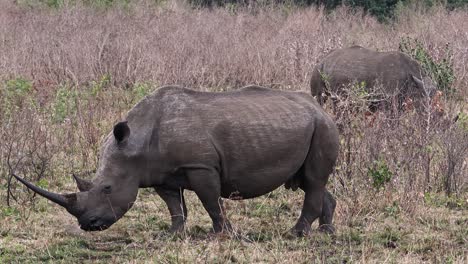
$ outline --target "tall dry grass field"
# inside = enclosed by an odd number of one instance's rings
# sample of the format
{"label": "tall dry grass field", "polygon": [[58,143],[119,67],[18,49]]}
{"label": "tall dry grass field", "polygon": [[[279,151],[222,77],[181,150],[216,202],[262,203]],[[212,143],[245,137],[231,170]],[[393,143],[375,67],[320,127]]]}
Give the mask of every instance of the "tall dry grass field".
{"label": "tall dry grass field", "polygon": [[[397,21],[391,24],[380,24],[373,18],[343,7],[329,13],[313,8],[296,9],[285,6],[244,9],[191,9],[179,1],[155,4],[143,1],[124,6],[100,8],[77,4],[55,9],[29,4],[34,2],[0,0],[0,263],[54,262],[177,263],[209,262],[274,263],[346,263],[351,262],[374,263],[466,263],[468,228],[467,184],[468,120],[467,108],[468,76],[468,12],[435,8],[428,11],[405,9],[400,11]],[[188,194],[189,220],[186,233],[176,237],[166,235],[170,220],[165,204],[151,189],[141,190],[135,206],[116,224],[107,231],[92,234],[80,231],[74,218],[61,208],[34,195],[12,178],[12,173],[24,177],[47,189],[62,192],[76,192],[70,173],[86,173],[95,169],[101,140],[138,100],[161,85],[178,84],[200,90],[217,91],[235,89],[248,84],[258,84],[279,89],[308,91],[310,75],[314,66],[331,50],[356,44],[379,50],[396,50],[404,37],[419,40],[436,62],[449,57],[454,71],[452,87],[456,92],[442,96],[443,114],[435,114],[430,107],[422,114],[408,111],[396,119],[381,114],[368,118],[359,107],[349,105],[352,100],[359,106],[359,98],[352,98],[340,104],[341,153],[328,187],[339,200],[335,217],[337,233],[331,236],[316,232],[305,238],[291,238],[288,233],[298,216],[304,194],[279,189],[266,196],[247,201],[227,201],[228,216],[240,234],[236,237],[212,235],[210,219],[195,195]]]}

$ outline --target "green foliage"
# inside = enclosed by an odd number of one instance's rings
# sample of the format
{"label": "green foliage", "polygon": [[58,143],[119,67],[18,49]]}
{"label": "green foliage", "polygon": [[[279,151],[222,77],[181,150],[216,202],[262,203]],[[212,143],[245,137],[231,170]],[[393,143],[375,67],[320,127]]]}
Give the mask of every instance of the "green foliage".
{"label": "green foliage", "polygon": [[[185,0],[192,6],[196,8],[203,7],[213,8],[214,7],[224,7],[234,14],[238,7],[249,6],[259,6],[280,5],[287,8],[309,6],[313,5],[318,6],[323,6],[327,10],[332,10],[340,6],[345,5],[354,8],[362,9],[366,12],[376,17],[379,21],[383,22],[388,21],[394,18],[396,11],[413,3],[417,3],[428,8],[439,5],[445,6],[449,10],[464,8],[468,5],[468,0],[379,0],[381,1],[373,0],[260,0],[256,1],[248,0]],[[69,6],[73,6],[79,3],[86,6],[90,6],[98,8],[110,8],[115,6],[128,7],[132,4],[132,0],[17,0],[17,4],[33,7],[45,7],[57,9]],[[154,4],[159,5],[164,4],[168,0],[153,0]],[[138,0],[134,3],[138,4]]]}
{"label": "green foliage", "polygon": [[20,213],[17,208],[13,207],[6,207],[2,208],[0,212],[1,212],[0,217],[1,218],[9,217],[13,217],[15,220],[19,220],[21,218]]}
{"label": "green foliage", "polygon": [[140,100],[151,92],[153,86],[149,83],[136,83],[133,87],[132,91],[133,97],[133,101],[136,102],[140,101]]}
{"label": "green foliage", "polygon": [[20,77],[18,77],[18,78],[6,81],[6,87],[7,91],[16,95],[23,96],[27,95],[32,89],[32,84],[30,81]]}
{"label": "green foliage", "polygon": [[104,8],[110,7],[114,5],[127,6],[130,2],[130,0],[83,0],[83,2],[87,5]]}
{"label": "green foliage", "polygon": [[414,39],[407,37],[400,40],[399,50],[404,53],[408,55],[419,62],[423,68],[426,74],[432,78],[436,82],[438,89],[442,91],[447,94],[451,94],[455,91],[452,85],[455,80],[455,73],[453,67],[453,53],[448,43],[445,47],[444,52],[444,57],[438,62],[433,59],[429,53],[429,52],[418,39]]}
{"label": "green foliage", "polygon": [[394,12],[397,6],[408,2],[408,0],[385,0],[381,1],[369,0],[345,0],[341,3],[356,8],[363,8],[363,10],[375,16],[381,21],[385,21],[389,19],[394,17]]}
{"label": "green foliage", "polygon": [[35,184],[39,187],[44,189],[48,188],[49,184],[47,180],[45,179],[41,179]]}
{"label": "green foliage", "polygon": [[55,99],[52,106],[52,117],[55,122],[62,122],[70,115],[76,112],[76,99],[78,95],[77,92],[70,87],[65,85],[59,88],[56,92]]}
{"label": "green foliage", "polygon": [[[73,259],[88,258],[92,254],[92,250],[88,242],[80,238],[73,238],[71,239],[64,240],[53,244],[48,247],[47,251],[43,252],[43,254],[38,254],[37,259],[38,257],[38,262],[54,261],[66,259]],[[106,258],[111,256],[112,252],[107,252],[107,254],[103,254],[99,257]]]}
{"label": "green foliage", "polygon": [[[17,244],[12,246],[6,247],[0,243],[0,263],[18,263],[17,259],[17,255],[18,256],[22,255],[25,251],[25,246],[23,245],[19,245]],[[6,242],[3,244],[7,244],[10,239],[10,236],[8,236],[1,242]]]}
{"label": "green foliage", "polygon": [[400,241],[402,237],[402,235],[399,231],[392,228],[388,226],[386,226],[384,230],[382,232],[378,233],[375,239],[377,243],[378,242],[382,243],[384,246],[389,247],[396,247],[396,243]]}
{"label": "green foliage", "polygon": [[257,242],[266,242],[274,240],[272,239],[274,238],[272,233],[270,232],[249,232],[246,236],[249,240]]}
{"label": "green foliage", "polygon": [[462,8],[468,5],[468,0],[413,0],[413,2],[422,2],[425,6],[430,7],[432,7],[438,5],[442,5],[446,7],[447,9],[451,10],[459,8]]}
{"label": "green foliage", "polygon": [[369,95],[369,94],[366,89],[367,85],[365,81],[360,81],[362,82],[355,83],[353,84],[352,89],[355,93],[360,99],[366,99]]}
{"label": "green foliage", "polygon": [[446,0],[446,7],[451,10],[458,8],[466,8],[464,7],[468,6],[468,0]]}
{"label": "green foliage", "polygon": [[63,6],[64,4],[64,0],[42,0],[42,2],[44,2],[48,7],[59,8]]}
{"label": "green foliage", "polygon": [[390,182],[391,179],[393,174],[392,173],[388,167],[388,166],[384,160],[378,160],[373,162],[373,164],[371,168],[369,168],[367,173],[370,178],[371,178],[373,186],[375,189],[379,190],[384,187],[386,183]]}
{"label": "green foliage", "polygon": [[323,71],[319,71],[320,78],[323,82],[325,84],[325,88],[327,92],[331,90],[330,87],[330,76],[324,72]]}
{"label": "green foliage", "polygon": [[[369,0],[265,0],[256,2],[257,5],[274,5],[299,6],[311,6],[309,5],[323,6],[328,10],[332,10],[339,6],[344,5],[354,8],[361,8],[365,11],[377,17],[379,20],[384,21],[394,16],[394,10],[400,2],[406,2],[409,0],[385,0],[381,1]],[[251,1],[241,0],[187,0],[192,5],[198,7],[206,7],[223,6],[232,8],[233,5],[246,5],[251,4]]]}
{"label": "green foliage", "polygon": [[28,103],[34,105],[35,103],[34,96],[34,92],[32,82],[22,77],[18,77],[7,81],[1,86],[0,95],[0,103],[2,107],[3,114],[8,115],[16,109],[20,109]]}
{"label": "green foliage", "polygon": [[[260,0],[256,1],[248,0],[186,0],[191,6],[197,8],[202,7],[207,8],[220,7],[224,7],[234,14],[239,7],[250,6],[263,6],[280,5],[288,10],[292,7],[303,7],[312,5],[325,7],[326,10],[330,11],[340,6],[345,5],[355,9],[362,9],[366,12],[376,17],[379,21],[383,22],[392,20],[395,16],[398,10],[413,3],[417,3],[421,6],[429,8],[439,5],[444,6],[449,10],[464,8],[468,5],[468,0],[372,0]],[[58,9],[69,6],[73,6],[79,3],[82,5],[105,9],[117,6],[126,8],[134,4],[138,4],[138,1],[124,0],[16,0],[18,4],[30,7],[44,7]],[[153,0],[154,5],[161,5],[169,1],[167,0]]]}
{"label": "green foliage", "polygon": [[374,0],[263,0],[252,2],[254,1],[242,0],[188,0],[186,1],[195,7],[209,7],[222,6],[232,10],[239,6],[245,6],[254,4],[258,6],[272,5],[295,6],[311,6],[309,5],[323,6],[328,10],[333,10],[339,6],[344,5],[354,8],[362,8],[365,12],[375,16],[380,22],[389,21],[395,17],[395,11],[403,7],[416,2],[429,8],[438,5],[442,5],[451,10],[464,7],[468,5],[468,0],[382,0],[378,1]]}
{"label": "green foliage", "polygon": [[387,216],[394,217],[396,219],[400,212],[400,207],[398,203],[399,202],[394,201],[392,205],[385,207],[384,210]]}
{"label": "green foliage", "polygon": [[458,115],[458,119],[456,123],[459,128],[464,132],[468,132],[468,114],[461,112]]}
{"label": "green foliage", "polygon": [[[17,3],[20,5],[32,7],[45,7],[54,9],[58,9],[69,6],[73,6],[79,4],[87,6],[90,6],[98,8],[107,8],[115,6],[121,6],[125,7],[130,4],[131,0],[17,0]],[[158,2],[157,0],[154,2]]]}
{"label": "green foliage", "polygon": [[362,235],[362,231],[358,229],[354,228],[350,228],[347,232],[343,232],[342,235],[345,240],[352,242],[352,244],[356,245],[360,245],[363,241],[364,239]]}
{"label": "green foliage", "polygon": [[111,76],[108,74],[106,74],[102,76],[100,80],[91,82],[91,90],[90,92],[93,97],[97,97],[103,90],[103,89],[109,85],[111,81]]}
{"label": "green foliage", "polygon": [[448,196],[441,194],[427,192],[425,193],[424,194],[424,201],[426,205],[437,207],[445,207],[453,209],[468,209],[468,202],[461,197],[452,196]]}

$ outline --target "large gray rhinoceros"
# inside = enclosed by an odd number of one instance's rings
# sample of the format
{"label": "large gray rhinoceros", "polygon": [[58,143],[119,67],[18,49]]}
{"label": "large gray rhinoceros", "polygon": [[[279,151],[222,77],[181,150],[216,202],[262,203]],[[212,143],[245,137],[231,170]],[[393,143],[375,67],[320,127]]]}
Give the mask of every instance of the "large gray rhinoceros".
{"label": "large gray rhinoceros", "polygon": [[183,193],[185,189],[194,191],[212,219],[214,232],[232,231],[223,211],[222,198],[241,199],[253,198],[269,193],[284,184],[287,189],[304,189],[305,197],[302,212],[293,232],[297,235],[307,234],[311,229],[311,223],[318,218],[321,230],[333,232],[332,219],[336,203],[325,187],[336,160],[339,147],[338,133],[335,124],[310,95],[304,93],[279,91],[255,86],[246,87],[237,91],[220,93],[200,92],[176,86],[167,86],[159,89],[141,101],[129,112],[125,122],[118,123],[107,137],[101,149],[99,165],[94,179],[90,182],[76,177],[80,192],[62,195],[49,192],[37,187],[18,177],[20,181],[33,191],[64,207],[77,218],[81,228],[87,231],[97,231],[107,229],[128,211],[136,199],[138,188],[153,187],[167,204],[172,220],[171,232],[183,231],[187,215]]}
{"label": "large gray rhinoceros", "polygon": [[407,98],[418,102],[423,97],[435,95],[436,87],[433,81],[423,73],[422,67],[414,60],[403,53],[394,51],[390,52],[379,52],[367,49],[360,46],[352,46],[352,47],[334,50],[330,53],[317,65],[313,71],[310,83],[311,93],[316,97],[320,104],[323,104],[326,98],[323,98],[323,94],[328,95],[332,93],[339,95],[343,95],[347,87],[355,81],[359,85],[364,84],[366,92],[370,94],[370,100],[376,102],[385,98],[390,98],[397,99],[399,109]]}

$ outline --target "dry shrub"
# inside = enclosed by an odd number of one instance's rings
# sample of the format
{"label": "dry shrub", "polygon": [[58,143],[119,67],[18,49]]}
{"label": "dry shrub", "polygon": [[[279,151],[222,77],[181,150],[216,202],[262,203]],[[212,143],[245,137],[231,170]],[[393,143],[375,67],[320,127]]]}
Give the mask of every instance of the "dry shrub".
{"label": "dry shrub", "polygon": [[22,176],[27,175],[29,179],[41,183],[45,186],[45,175],[50,174],[50,166],[53,153],[56,150],[51,142],[52,138],[52,133],[46,129],[46,119],[41,115],[30,101],[24,100],[15,104],[9,105],[1,104],[5,114],[2,120],[2,126],[0,132],[0,139],[2,142],[0,149],[1,157],[1,164],[0,175],[6,191],[5,195],[7,206],[14,200],[19,204],[24,205],[28,199],[24,196],[12,191],[12,185],[16,186],[17,181],[12,178],[13,174]]}
{"label": "dry shrub", "polygon": [[[103,87],[96,88],[99,84],[84,88],[78,93],[76,87],[50,87],[52,94],[49,99],[45,101],[35,91],[25,95],[20,93],[21,86],[14,86],[13,89],[7,88],[8,84],[2,83],[3,92],[0,106],[2,110],[0,136],[2,143],[0,147],[0,182],[5,191],[1,193],[1,199],[10,205],[12,199],[22,205],[28,205],[35,199],[33,193],[12,178],[14,174],[36,183],[40,186],[55,189],[76,191],[71,179],[72,173],[79,173],[92,170],[97,166],[99,148],[102,138],[106,136],[113,122],[122,119],[132,100],[129,95],[118,90],[102,91]],[[9,100],[13,95],[16,100]]]}
{"label": "dry shrub", "polygon": [[254,83],[266,85],[275,84],[296,89],[306,89],[311,69],[328,52],[333,49],[357,44],[380,50],[397,50],[400,38],[408,36],[418,39],[437,57],[437,52],[449,42],[453,47],[455,72],[459,78],[456,87],[467,81],[466,73],[468,37],[463,29],[468,27],[466,13],[459,11],[448,13],[442,9],[436,9],[429,14],[401,14],[400,23],[393,25],[382,25],[373,18],[341,7],[327,16],[323,10],[313,8],[295,9],[267,8],[254,11],[244,10],[232,13],[227,9],[207,9],[193,10],[174,4],[164,7],[140,4],[126,8],[115,7],[105,11],[78,5],[57,10],[22,8],[3,0],[0,15],[0,34],[3,40],[0,44],[0,77],[20,76],[33,80],[38,87],[67,82],[80,85],[99,79],[104,75],[110,75],[112,86],[129,87],[136,82],[149,81],[158,84],[180,84],[192,87],[218,88],[237,87]]}
{"label": "dry shrub", "polygon": [[[335,191],[345,202],[349,206],[345,214],[348,218],[354,215],[353,211],[359,211],[391,204],[394,202],[410,213],[423,202],[425,193],[444,192],[449,196],[454,195],[464,199],[467,189],[467,171],[466,154],[468,150],[468,132],[466,128],[466,121],[459,122],[450,118],[454,113],[440,113],[428,97],[422,101],[422,109],[402,110],[398,111],[396,103],[391,96],[384,98],[385,105],[389,105],[391,110],[384,111],[370,112],[368,97],[355,92],[355,87],[350,87],[346,89],[347,97],[334,95],[334,100],[329,100],[325,106],[328,111],[335,114],[335,119],[340,130],[341,138],[341,150],[333,184]],[[372,203],[378,196],[385,196],[371,207],[358,202],[363,199]]]}

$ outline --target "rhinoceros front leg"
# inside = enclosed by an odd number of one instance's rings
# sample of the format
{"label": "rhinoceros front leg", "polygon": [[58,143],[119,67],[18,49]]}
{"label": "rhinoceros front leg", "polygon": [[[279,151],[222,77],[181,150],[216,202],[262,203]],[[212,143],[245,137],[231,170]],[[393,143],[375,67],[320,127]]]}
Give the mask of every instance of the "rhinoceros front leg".
{"label": "rhinoceros front leg", "polygon": [[231,232],[232,228],[229,222],[226,218],[224,212],[223,202],[221,198],[221,188],[220,177],[217,171],[213,169],[189,169],[186,173],[191,188],[196,194],[201,201],[204,207],[213,221],[213,229],[215,233],[227,231],[227,232]]}
{"label": "rhinoceros front leg", "polygon": [[171,219],[172,223],[169,232],[173,233],[182,232],[184,229],[185,223],[187,216],[187,210],[183,193],[183,189],[177,190],[173,190],[156,187],[155,189],[159,196],[164,200],[167,205],[171,215]]}

